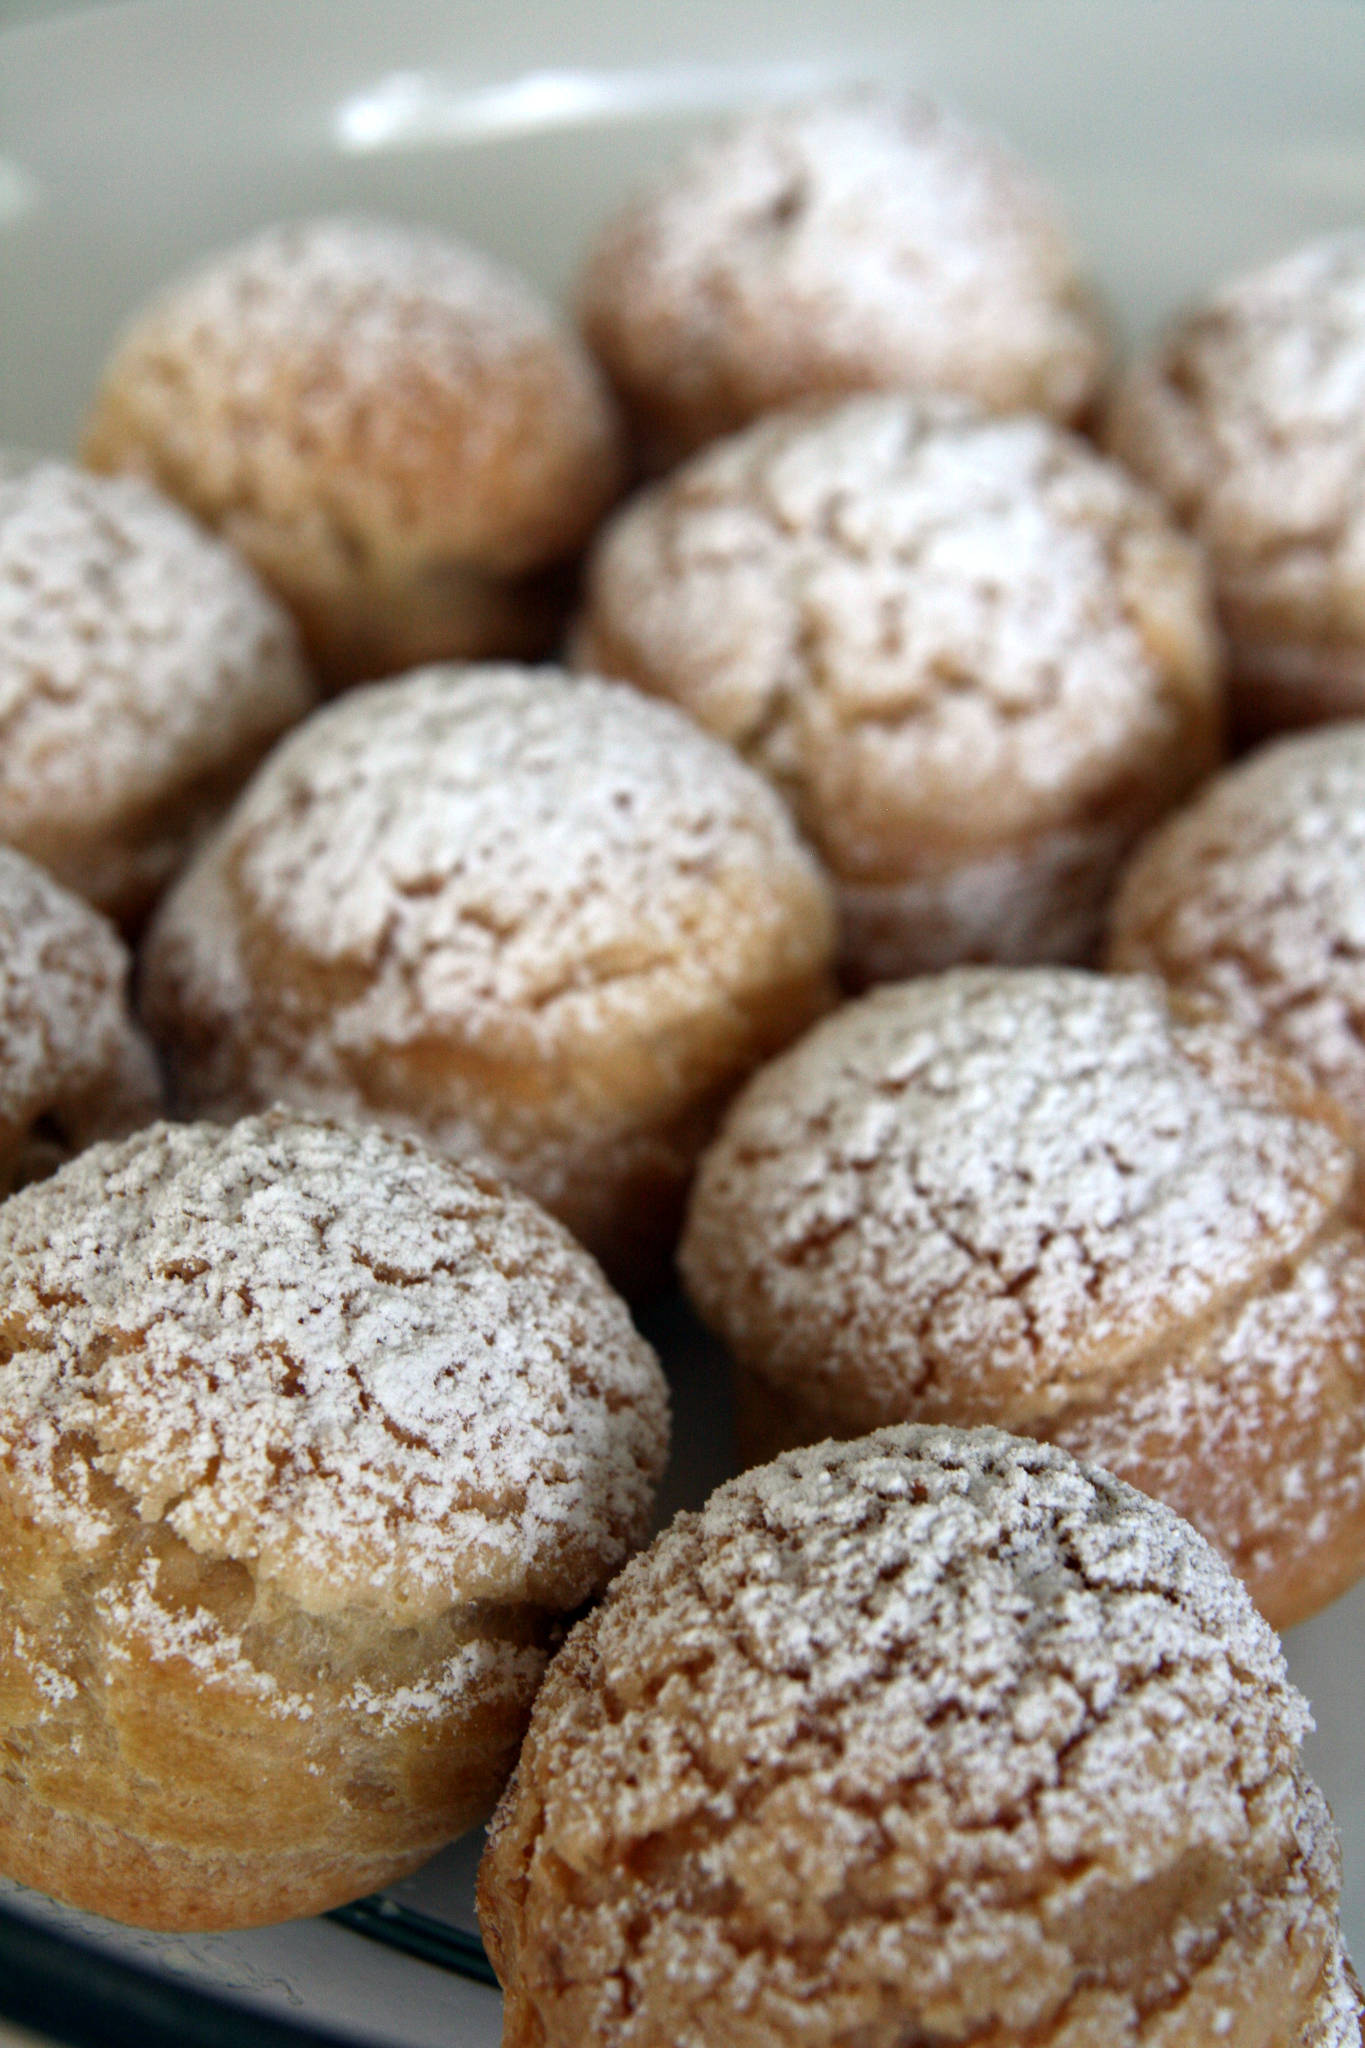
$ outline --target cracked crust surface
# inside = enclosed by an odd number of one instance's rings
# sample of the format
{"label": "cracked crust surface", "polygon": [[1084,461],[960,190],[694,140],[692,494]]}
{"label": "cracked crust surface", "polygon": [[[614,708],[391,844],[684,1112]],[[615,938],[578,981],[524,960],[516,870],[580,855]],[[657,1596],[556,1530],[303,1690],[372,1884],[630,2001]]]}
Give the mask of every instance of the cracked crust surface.
{"label": "cracked crust surface", "polygon": [[216,1116],[279,1098],[381,1117],[425,1134],[443,1150],[494,1157],[626,1278],[649,1266],[674,1227],[683,1187],[724,1096],[825,1006],[834,923],[826,885],[771,790],[725,748],[675,711],[622,687],[542,669],[435,669],[347,697],[277,751],[215,840],[162,907],[145,951],[144,1012],[169,1061],[182,1102]]}
{"label": "cracked crust surface", "polygon": [[294,609],[325,679],[345,683],[439,657],[542,652],[552,637],[557,612],[543,573],[576,552],[624,481],[620,429],[600,374],[575,338],[523,280],[474,249],[425,229],[343,217],[283,225],[218,256],[162,294],[130,326],[111,357],[86,434],[84,454],[96,469],[140,469],[232,541]]}
{"label": "cracked crust surface", "polygon": [[824,1444],[733,1480],[632,1564],[552,1663],[519,1764],[494,1820],[479,1882],[480,1924],[505,1990],[507,2047],[762,2048],[776,2040],[823,2048],[1029,2041],[1053,2048],[1294,2048],[1359,2041],[1360,2004],[1336,1934],[1337,1852],[1330,1817],[1298,1760],[1308,1710],[1288,1683],[1277,1642],[1221,1561],[1175,1514],[1053,1448],[983,1431],[897,1427],[850,1446]]}
{"label": "cracked crust surface", "polygon": [[1224,1551],[1276,1624],[1287,1627],[1346,1588],[1365,1566],[1365,1248],[1355,1162],[1345,1125],[1325,1098],[1243,1032],[1165,994],[1156,981],[1042,970],[967,970],[879,992],[833,1017],[755,1079],[739,1099],[698,1172],[680,1257],[688,1291],[741,1367],[743,1427],[753,1454],[901,1420],[988,1422],[1067,1444],[1173,1504]]}
{"label": "cracked crust surface", "polygon": [[841,886],[845,961],[855,979],[894,977],[970,959],[1083,958],[1096,944],[1102,903],[1125,850],[1217,761],[1221,734],[1217,649],[1201,567],[1192,547],[1117,467],[1041,419],[988,420],[956,401],[895,397],[852,400],[821,413],[768,420],[702,454],[619,513],[594,548],[574,656],[586,666],[674,700],[736,747],[780,788]]}
{"label": "cracked crust surface", "polygon": [[144,913],[194,841],[227,804],[275,738],[309,709],[314,697],[288,619],[237,557],[195,526],[178,508],[138,480],[96,478],[57,461],[0,461],[0,840],[17,847],[108,913],[131,921]]}
{"label": "cracked crust surface", "polygon": [[595,1267],[559,1226],[517,1193],[373,1128],[336,1126],[277,1112],[230,1127],[159,1125],[120,1145],[102,1145],[0,1211],[0,1862],[14,1876],[93,1909],[153,1926],[226,1926],[314,1911],[402,1873],[485,1812],[510,1766],[556,1619],[603,1584],[644,1533],[667,1442],[667,1397],[655,1359]]}
{"label": "cracked crust surface", "polygon": [[99,1139],[120,1136],[153,1119],[161,1108],[161,1087],[151,1050],[133,1021],[128,1006],[129,955],[109,923],[20,854],[0,846],[0,1191],[5,1192],[56,1167],[65,1156]]}
{"label": "cracked crust surface", "polygon": [[1157,972],[1171,987],[1212,1001],[1249,1033],[1257,1033],[1297,1062],[1350,1117],[1358,1148],[1365,1152],[1365,724],[1351,724],[1278,742],[1212,781],[1191,805],[1147,841],[1125,876],[1110,913],[1110,962],[1117,970]]}
{"label": "cracked crust surface", "polygon": [[1108,344],[1048,196],[1008,154],[921,98],[862,90],[748,114],[706,139],[608,225],[591,255],[578,292],[582,325],[634,419],[648,465],[657,469],[760,414],[814,397],[868,389],[902,388],[959,392],[993,411],[1035,410],[1074,421],[1093,404],[1106,368]]}
{"label": "cracked crust surface", "polygon": [[1118,391],[1108,433],[1116,454],[1156,488],[1207,549],[1230,649],[1230,679],[1238,721],[1251,734],[1365,713],[1365,317],[1365,232],[1350,231],[1312,243],[1280,261],[1232,282],[1189,313],[1148,358],[1134,365]]}

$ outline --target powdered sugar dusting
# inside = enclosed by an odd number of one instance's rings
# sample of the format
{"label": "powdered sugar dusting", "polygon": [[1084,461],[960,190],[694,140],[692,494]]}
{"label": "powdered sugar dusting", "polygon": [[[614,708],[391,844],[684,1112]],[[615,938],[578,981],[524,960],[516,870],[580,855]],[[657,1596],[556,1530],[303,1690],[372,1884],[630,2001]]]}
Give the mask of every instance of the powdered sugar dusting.
{"label": "powdered sugar dusting", "polygon": [[530,1698],[541,1678],[547,1657],[541,1647],[478,1639],[461,1645],[437,1672],[420,1683],[377,1690],[363,1680],[354,1682],[343,1701],[347,1710],[373,1718],[387,1733],[446,1714],[454,1701],[462,1700],[492,1679],[502,1691],[519,1698]]}
{"label": "powdered sugar dusting", "polygon": [[1049,1438],[1175,1506],[1228,1557],[1266,1615],[1281,1629],[1317,1610],[1355,1581],[1365,1563],[1365,1263],[1359,1230],[1348,1224],[1299,1256],[1294,1265],[1212,1323],[1185,1333],[1171,1349],[1105,1390],[1103,1401],[1058,1417],[1048,1427]]}
{"label": "powdered sugar dusting", "polygon": [[1358,2048],[1365,2022],[1365,2003],[1343,1943],[1339,1940],[1334,1947],[1328,1966],[1320,2010],[1315,2017],[1315,2026],[1305,2037],[1304,2048]]}
{"label": "powdered sugar dusting", "polygon": [[375,967],[385,946],[404,959],[401,973],[383,978],[376,1002],[391,1010],[384,1038],[409,1035],[447,1004],[449,987],[462,982],[474,1003],[553,1011],[624,974],[643,979],[675,971],[688,949],[699,894],[727,867],[753,875],[769,858],[806,865],[775,801],[730,755],[676,714],[610,685],[508,668],[427,671],[375,693],[356,693],[278,754],[245,800],[231,826],[231,864],[243,896],[287,941],[320,959]]}
{"label": "powdered sugar dusting", "polygon": [[10,1654],[15,1662],[31,1679],[42,1703],[37,1717],[40,1722],[79,1696],[79,1687],[71,1677],[46,1661],[43,1654],[45,1645],[16,1623],[11,1623],[8,1633]]}
{"label": "powdered sugar dusting", "polygon": [[[162,910],[148,950],[148,1004],[171,1042],[183,1014],[213,1018],[203,1069],[186,1076],[199,1101],[352,1098],[421,1116],[438,1141],[460,1150],[502,1115],[494,1140],[508,1156],[537,1148],[578,1158],[587,1142],[675,1115],[744,1056],[743,1011],[774,988],[817,980],[832,949],[832,916],[824,883],[775,795],[731,753],[676,712],[624,688],[543,670],[434,668],[343,700],[277,750],[219,836]],[[384,1094],[391,1064],[422,1045],[446,1048],[442,1056]],[[555,1168],[542,1162],[535,1183],[552,1199]]]}
{"label": "powdered sugar dusting", "polygon": [[96,1147],[48,1183],[20,1194],[0,1214],[8,1361],[0,1371],[0,1436],[35,1517],[97,1547],[66,1450],[79,1437],[145,1522],[162,1520],[201,1556],[237,1559],[311,1613],[358,1603],[402,1620],[437,1614],[455,1602],[515,1598],[571,1607],[639,1539],[664,1451],[665,1399],[657,1365],[589,1260],[533,1205],[377,1131],[309,1123],[278,1112],[231,1128],[158,1126],[124,1145]]}
{"label": "powdered sugar dusting", "polygon": [[[517,2011],[553,2016],[546,2038],[668,2039],[667,2020],[686,2013],[696,2040],[731,2038],[728,2020],[768,2039],[799,2009],[803,2041],[904,2042],[910,2020],[934,2038],[971,2039],[991,2023],[1019,2039],[1084,2019],[1100,1995],[1113,2002],[1111,2040],[1146,2040],[1146,2016],[1199,1996],[1200,1980],[1268,1914],[1294,1965],[1303,2012],[1331,1941],[1336,1875],[1331,1826],[1296,1763],[1309,1712],[1287,1682],[1277,1641],[1225,1567],[1174,1514],[1055,1450],[1000,1435],[902,1427],[849,1446],[821,1445],[734,1480],[631,1565],[550,1670],[518,1771],[496,1819],[481,1881],[481,1914]],[[571,1927],[577,1966],[571,1976],[553,1963]],[[1191,1866],[1208,1873],[1207,1889],[1175,1881]],[[637,2034],[629,2016],[644,2011],[655,2031]]]}
{"label": "powdered sugar dusting", "polygon": [[389,583],[403,564],[417,579],[408,601],[431,603],[420,574],[455,576],[474,568],[505,578],[571,554],[619,487],[618,429],[604,381],[587,353],[527,282],[477,249],[429,229],[362,218],[328,217],[283,224],[217,256],[172,285],[134,320],[110,361],[87,435],[87,454],[100,467],[149,467],[171,493],[228,533],[280,588],[310,608],[356,583],[372,605],[393,600]]}
{"label": "powdered sugar dusting", "polygon": [[313,1704],[301,1693],[282,1688],[275,1673],[258,1667],[244,1652],[239,1636],[223,1628],[218,1617],[206,1605],[185,1609],[159,1596],[159,1560],[151,1554],[144,1556],[125,1581],[102,1585],[92,1601],[101,1626],[101,1655],[115,1664],[131,1664],[136,1656],[150,1654],[156,1662],[180,1661],[192,1667],[201,1678],[221,1683],[279,1716],[306,1721],[313,1717]]}
{"label": "powdered sugar dusting", "polygon": [[[282,360],[338,350],[355,387],[376,393],[403,357],[426,363],[433,378],[459,380],[490,356],[541,344],[556,331],[549,310],[532,288],[506,267],[462,241],[421,227],[362,218],[328,217],[280,225],[207,262],[156,300],[141,318],[157,330],[159,349],[192,359],[206,343],[215,358],[231,350],[239,394],[248,401],[269,392]],[[299,394],[315,429],[325,422],[319,407],[345,404],[347,393],[337,388]]]}
{"label": "powdered sugar dusting", "polygon": [[313,695],[300,666],[291,626],[242,562],[141,481],[92,477],[60,463],[0,468],[0,837],[37,851],[91,835],[146,832],[144,812],[256,750],[307,709]]}
{"label": "powdered sugar dusting", "polygon": [[589,263],[581,295],[588,334],[624,390],[670,438],[687,447],[811,391],[892,387],[964,390],[999,411],[1034,407],[1067,419],[1084,408],[1102,373],[1106,348],[1051,205],[1031,176],[992,144],[922,99],[863,90],[748,114],[705,141],[609,226]]}
{"label": "powdered sugar dusting", "polygon": [[1358,649],[1365,574],[1365,232],[1354,229],[1310,243],[1285,259],[1231,283],[1189,314],[1149,361],[1136,366],[1117,402],[1113,434],[1124,460],[1152,480],[1209,548],[1234,635],[1304,637],[1323,648],[1339,637]]}
{"label": "powdered sugar dusting", "polygon": [[618,515],[594,555],[580,648],[583,661],[680,701],[776,780],[840,878],[863,883],[895,882],[1050,827],[1092,823],[1103,812],[1121,834],[1157,811],[1215,758],[1215,657],[1206,596],[1193,552],[1119,470],[1041,419],[985,420],[957,403],[896,398],[853,400],[819,415],[771,419],[706,452]]}
{"label": "powdered sugar dusting", "polygon": [[1210,997],[1250,1032],[1263,1033],[1337,1099],[1365,1138],[1365,725],[1340,725],[1269,747],[1207,787],[1195,803],[1149,842],[1129,872],[1114,908],[1112,956],[1118,967],[1156,971],[1177,987]]}
{"label": "powdered sugar dusting", "polygon": [[33,1121],[46,1114],[64,1117],[66,1141],[77,1143],[122,1132],[155,1115],[161,1098],[154,1062],[127,1011],[128,954],[107,922],[19,854],[0,846],[0,1154],[0,1180],[7,1182]]}
{"label": "powdered sugar dusting", "polygon": [[1102,1387],[1150,1347],[1240,1296],[1340,1217],[1354,1183],[1351,1152],[1336,1131],[1297,1112],[1285,1075],[1260,1065],[1239,1034],[1173,1017],[1157,983],[1056,970],[960,972],[878,992],[824,1024],[749,1085],[700,1172],[682,1253],[684,1272],[703,1313],[766,1380],[834,1390],[846,1415],[867,1425],[905,1413],[1034,1425],[1085,1387]]}

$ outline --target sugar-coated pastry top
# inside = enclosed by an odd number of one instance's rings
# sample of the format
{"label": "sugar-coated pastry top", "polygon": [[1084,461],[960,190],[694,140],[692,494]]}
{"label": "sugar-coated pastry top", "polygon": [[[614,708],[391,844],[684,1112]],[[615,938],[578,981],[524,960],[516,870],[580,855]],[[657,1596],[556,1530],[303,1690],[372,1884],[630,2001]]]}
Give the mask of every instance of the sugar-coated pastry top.
{"label": "sugar-coated pastry top", "polygon": [[109,1481],[145,1522],[163,1521],[202,1558],[235,1558],[308,1613],[370,1607],[389,1622],[419,1622],[459,1602],[523,1600],[563,1609],[577,1605],[642,1536],[666,1443],[666,1396],[655,1360],[597,1270],[561,1228],[523,1197],[372,1128],[346,1129],[277,1112],[230,1127],[159,1125],[118,1146],[102,1145],[0,1209],[0,1266],[7,1358],[0,1370],[0,1433],[13,1485],[32,1520],[94,1555],[115,1538],[123,1509],[103,1497]]}
{"label": "sugar-coated pastry top", "polygon": [[35,1164],[33,1124],[53,1120],[48,1149],[58,1156],[64,1147],[120,1134],[157,1115],[161,1090],[150,1049],[132,1022],[128,1007],[129,954],[108,922],[24,857],[0,846],[0,1189],[5,1190]]}
{"label": "sugar-coated pastry top", "polygon": [[1096,313],[1048,197],[1012,156],[923,99],[862,89],[742,115],[695,147],[608,225],[591,255],[579,293],[585,330],[643,429],[652,456],[675,456],[764,412],[819,393],[884,388],[958,390],[995,411],[1034,409],[1073,420],[1094,400],[1108,354]]}
{"label": "sugar-coated pastry top", "polygon": [[215,257],[158,296],[127,330],[110,363],[87,435],[87,454],[98,466],[144,462],[172,492],[288,579],[292,563],[315,552],[416,556],[427,550],[509,576],[573,550],[614,494],[621,474],[616,425],[600,377],[586,355],[532,288],[502,264],[453,238],[422,227],[340,216],[281,225]]}
{"label": "sugar-coated pastry top", "polygon": [[1149,840],[1129,870],[1112,913],[1111,959],[1119,969],[1155,971],[1176,988],[1211,998],[1249,1032],[1258,1032],[1294,1059],[1348,1111],[1359,1138],[1365,1141],[1365,724],[1344,724],[1270,745],[1207,785],[1195,801]]}
{"label": "sugar-coated pastry top", "polygon": [[827,887],[776,796],[732,753],[677,712],[620,685],[508,667],[431,669],[342,699],[278,750],[162,912],[147,949],[147,1007],[185,1089],[206,1110],[283,1093],[406,1119],[452,1151],[494,1149],[553,1207],[581,1170],[586,1145],[635,1144],[737,1077],[814,1013],[834,938]]}
{"label": "sugar-coated pastry top", "polygon": [[881,990],[838,1013],[761,1073],[741,1095],[698,1175],[681,1258],[702,1313],[771,1381],[833,1387],[867,1426],[905,1414],[1034,1428],[1257,1289],[1354,1213],[1354,1159],[1344,1133],[1306,1083],[1235,1029],[1170,1002],[1157,982],[1055,970],[965,970]]}
{"label": "sugar-coated pastry top", "polygon": [[5,743],[0,769],[0,838],[32,855],[79,892],[116,911],[167,878],[188,834],[280,731],[305,713],[313,699],[290,623],[242,561],[139,480],[94,477],[61,462],[0,463],[0,725]]}
{"label": "sugar-coated pastry top", "polygon": [[677,700],[738,747],[788,793],[805,828],[842,879],[889,881],[1060,822],[1157,813],[1216,758],[1219,715],[1214,637],[1200,563],[1148,495],[1078,440],[1040,419],[988,420],[957,401],[895,397],[852,399],[821,414],[774,417],[708,450],[626,508],[606,530],[591,562],[579,658]]}
{"label": "sugar-coated pastry top", "polygon": [[[683,1002],[693,979],[716,973],[701,941],[742,938],[731,924],[761,862],[776,857],[815,878],[776,801],[718,745],[670,709],[590,678],[567,683],[550,670],[429,670],[373,693],[355,693],[278,751],[231,822],[232,869],[240,892],[288,943],[321,960],[378,970],[369,1002],[379,1037],[399,1043],[416,1035],[459,981],[486,1030],[513,1011],[528,1012],[527,1033],[542,1030],[557,1013],[639,1009],[646,995]],[[754,901],[747,916],[761,926],[769,912]]]}
{"label": "sugar-coated pastry top", "polygon": [[1344,644],[1360,663],[1365,635],[1365,505],[1359,480],[1365,468],[1365,231],[1349,230],[1321,240],[1224,287],[1191,311],[1149,357],[1136,364],[1119,390],[1110,434],[1121,457],[1155,485],[1208,548],[1233,643],[1313,643],[1324,655]]}
{"label": "sugar-coated pastry top", "polygon": [[1242,566],[1290,602],[1331,591],[1334,568],[1359,575],[1360,505],[1358,482],[1365,442],[1365,231],[1347,231],[1314,243],[1219,290],[1186,317],[1151,361],[1134,369],[1131,395],[1118,410],[1121,424],[1129,402],[1149,403],[1160,390],[1160,406],[1140,417],[1143,431],[1156,437],[1147,446],[1119,429],[1125,456],[1157,480],[1182,516],[1196,526],[1233,578]]}
{"label": "sugar-coated pastry top", "polygon": [[911,2023],[937,2041],[1000,2037],[1081,2044],[1213,2039],[1264,1998],[1275,2025],[1254,2038],[1291,2041],[1315,2003],[1360,2018],[1334,1949],[1335,1842],[1326,1809],[1297,1764],[1309,1713],[1288,1683],[1277,1639],[1204,1541],[1170,1511],[1055,1449],[1000,1434],[904,1426],[853,1444],[795,1452],[729,1483],[631,1564],[550,1667],[517,1772],[494,1821],[480,1881],[480,1919],[509,1996],[507,2038],[518,2045],[721,2040],[901,2044]]}

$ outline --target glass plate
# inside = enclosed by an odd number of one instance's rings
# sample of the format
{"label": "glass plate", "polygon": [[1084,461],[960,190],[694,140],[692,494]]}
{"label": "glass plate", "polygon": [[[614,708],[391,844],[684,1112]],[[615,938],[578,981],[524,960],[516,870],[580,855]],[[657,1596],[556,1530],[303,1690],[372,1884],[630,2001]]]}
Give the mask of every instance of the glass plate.
{"label": "glass plate", "polygon": [[[1365,0],[682,0],[569,7],[547,0],[501,9],[448,0],[136,0],[0,33],[0,443],[69,450],[115,327],[146,293],[194,256],[277,218],[339,207],[429,221],[478,241],[562,292],[593,228],[619,196],[718,110],[845,76],[919,83],[1004,134],[1057,185],[1124,336],[1139,337],[1194,291],[1317,230],[1365,218]],[[480,1843],[471,1837],[386,1895],[327,1918],[234,1935],[171,1937],[117,1928],[8,1885],[0,1887],[0,2014],[68,2041],[118,2045],[360,2040],[396,2048],[482,2048],[499,2040],[499,2006],[477,1943],[471,1892]],[[1333,1803],[1345,1838],[1347,1939],[1365,1951],[1364,1587],[1289,1639],[1291,1666],[1318,1712],[1311,1763]],[[675,1384],[678,1446],[660,1517],[700,1500],[731,1467],[723,1365],[676,1304],[651,1321]]]}

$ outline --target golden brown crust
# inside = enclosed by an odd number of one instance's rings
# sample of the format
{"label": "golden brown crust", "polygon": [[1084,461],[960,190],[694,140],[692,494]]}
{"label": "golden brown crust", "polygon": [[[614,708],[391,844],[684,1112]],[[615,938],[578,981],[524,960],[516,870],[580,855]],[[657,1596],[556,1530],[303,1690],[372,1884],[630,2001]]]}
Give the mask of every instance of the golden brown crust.
{"label": "golden brown crust", "polygon": [[574,654],[582,664],[673,700],[740,750],[779,787],[835,877],[843,900],[843,968],[859,984],[970,961],[1089,958],[1113,875],[1134,840],[1217,762],[1221,745],[1218,651],[1200,563],[1148,494],[1076,439],[1041,419],[989,420],[957,401],[899,396],[850,400],[824,411],[770,418],[701,454],[610,522],[591,556]]}
{"label": "golden brown crust", "polygon": [[293,608],[326,681],[337,685],[446,656],[526,655],[547,651],[561,607],[546,571],[576,553],[624,480],[619,430],[606,390],[587,355],[522,281],[479,253],[429,231],[340,218],[279,227],[219,257],[159,297],[126,332],[107,371],[86,435],[85,458],[99,469],[140,469],[232,541]]}
{"label": "golden brown crust", "polygon": [[435,669],[346,698],[276,754],[225,827],[162,908],[145,949],[144,1012],[169,1061],[180,1100],[198,1113],[225,1116],[278,1098],[380,1117],[455,1153],[493,1156],[633,1286],[652,1276],[675,1232],[685,1181],[724,1099],[750,1069],[826,1006],[834,921],[825,883],[766,784],[677,713],[620,687],[545,671]]}
{"label": "golden brown crust", "polygon": [[1107,435],[1117,455],[1154,487],[1206,548],[1229,646],[1229,681],[1237,724],[1244,737],[1365,713],[1365,587],[1360,560],[1365,521],[1358,490],[1365,411],[1365,236],[1350,230],[1307,245],[1284,259],[1230,283],[1191,310],[1121,382]]}
{"label": "golden brown crust", "polygon": [[224,809],[277,736],[310,708],[315,696],[287,616],[233,552],[212,539],[158,492],[131,478],[105,479],[48,460],[0,463],[0,839],[31,856],[71,888],[126,924],[137,924],[193,844]]}
{"label": "golden brown crust", "polygon": [[799,2040],[810,2046],[1023,2041],[1067,2048],[1202,2048],[1211,2040],[1290,2048],[1360,2025],[1336,1930],[1338,1864],[1329,1816],[1297,1757],[1307,1713],[1286,1684],[1277,1643],[1224,1566],[1175,1515],[1053,1449],[984,1431],[896,1428],[852,1446],[822,1445],[732,1482],[631,1565],[550,1666],[518,1768],[493,1823],[478,1886],[481,1926],[507,1994],[505,2040],[524,2048],[655,2048]]}
{"label": "golden brown crust", "polygon": [[680,1256],[688,1288],[741,1367],[741,1428],[748,1456],[902,1419],[993,1423],[1066,1444],[1173,1502],[1245,1573],[1269,1616],[1286,1626],[1340,1591],[1365,1568],[1365,1246],[1355,1163],[1343,1120],[1294,1070],[1261,1053],[1245,1034],[1169,1004],[1156,983],[1037,970],[963,972],[887,990],[838,1014],[750,1084],[700,1167]]}
{"label": "golden brown crust", "polygon": [[589,1259],[530,1202],[374,1129],[344,1129],[276,1114],[231,1128],[159,1126],[120,1146],[102,1146],[0,1210],[0,1867],[61,1897],[143,1925],[219,1927],[314,1911],[401,1874],[486,1812],[510,1764],[559,1616],[600,1586],[643,1534],[665,1449],[666,1397],[658,1367]]}
{"label": "golden brown crust", "polygon": [[923,100],[863,89],[749,114],[709,137],[607,226],[588,261],[579,294],[583,327],[629,409],[647,467],[657,470],[763,413],[815,398],[887,388],[957,392],[994,411],[1036,410],[1073,422],[1092,406],[1106,368],[1107,345],[1096,310],[1046,196],[1007,154]]}
{"label": "golden brown crust", "polygon": [[[327,1735],[255,1712],[194,1676],[188,1701],[178,1701],[165,1659],[131,1659],[138,1698],[110,1692],[106,1708],[115,1732],[112,1746],[76,1714],[47,1715],[40,1731],[5,1718],[9,1768],[0,1777],[0,1859],[6,1875],[78,1907],[133,1925],[184,1932],[260,1925],[318,1913],[398,1880],[483,1818],[513,1764],[545,1650],[528,1643],[521,1667],[490,1678],[479,1696],[396,1737],[353,1716],[344,1736],[345,1702],[334,1703]],[[117,1822],[94,1808],[100,1796],[124,1814]],[[92,1668],[96,1673],[110,1646],[95,1643]],[[174,1811],[156,1795],[162,1786],[174,1792]],[[121,1771],[110,1751],[129,1753]]]}

